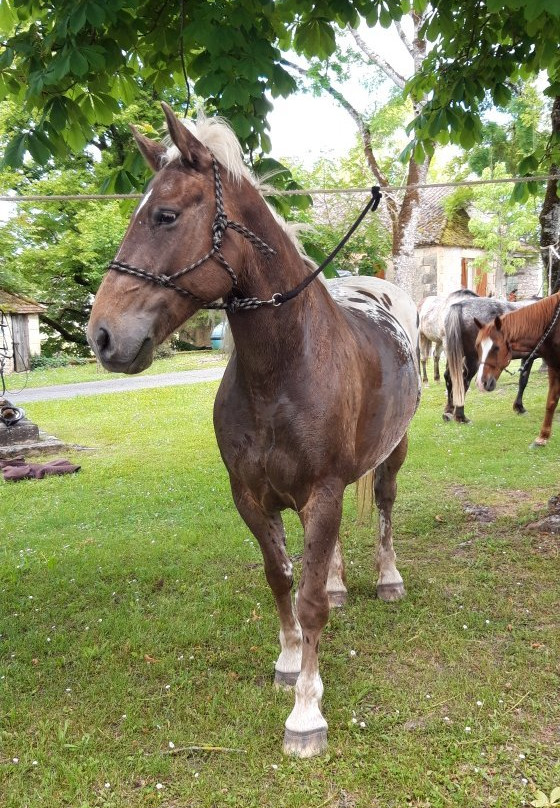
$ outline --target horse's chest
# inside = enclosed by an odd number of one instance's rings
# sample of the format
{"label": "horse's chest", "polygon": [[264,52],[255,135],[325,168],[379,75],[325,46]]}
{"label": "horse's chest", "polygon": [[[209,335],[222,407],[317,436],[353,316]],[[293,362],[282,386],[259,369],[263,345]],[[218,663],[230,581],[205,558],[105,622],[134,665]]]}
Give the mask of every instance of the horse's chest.
{"label": "horse's chest", "polygon": [[272,492],[288,505],[293,505],[295,489],[308,463],[308,454],[303,444],[301,413],[296,405],[289,398],[281,396],[278,401],[261,401],[258,406],[242,397],[226,395],[217,399],[215,409],[215,424],[216,434],[221,453],[228,470],[239,479],[261,499],[266,498],[268,492]]}

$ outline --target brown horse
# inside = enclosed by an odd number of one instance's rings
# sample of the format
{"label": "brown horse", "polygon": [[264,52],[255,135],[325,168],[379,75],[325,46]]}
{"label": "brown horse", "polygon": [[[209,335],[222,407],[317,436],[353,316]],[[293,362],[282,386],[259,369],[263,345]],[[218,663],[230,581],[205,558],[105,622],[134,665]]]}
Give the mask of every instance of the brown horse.
{"label": "brown horse", "polygon": [[[398,471],[407,453],[406,430],[418,404],[420,388],[416,356],[417,334],[408,334],[394,314],[403,301],[416,312],[408,296],[389,284],[393,294],[376,295],[365,278],[362,288],[337,286],[337,303],[322,283],[314,282],[293,298],[280,293],[298,285],[310,275],[292,237],[266,204],[242,160],[240,146],[230,129],[217,119],[206,119],[192,132],[163,105],[173,146],[167,148],[134,131],[137,145],[156,174],[132,218],[116,258],[97,293],[88,328],[89,343],[107,370],[137,373],[150,365],[155,347],[199,309],[223,298],[235,345],[215,401],[214,422],[218,445],[229,474],[235,506],[261,546],[267,579],[275,598],[280,620],[280,649],[275,678],[277,685],[295,685],[295,707],[286,722],[284,750],[305,758],[325,749],[327,724],[319,709],[323,691],[318,662],[319,639],[329,615],[329,590],[335,602],[344,600],[343,568],[338,538],[344,488],[373,467],[380,528],[377,593],[386,602],[404,595],[403,581],[395,565],[391,521]],[[295,509],[304,528],[304,552],[297,596],[292,603],[292,565],[286,552],[281,510]]]}
{"label": "brown horse", "polygon": [[533,445],[537,447],[545,446],[550,436],[553,417],[560,397],[560,292],[525,307],[496,318],[485,326],[476,319],[476,324],[479,329],[476,344],[480,363],[477,378],[477,386],[482,391],[493,391],[501,372],[517,354],[539,355],[546,362],[548,369],[549,387],[544,419],[539,436],[535,440]]}

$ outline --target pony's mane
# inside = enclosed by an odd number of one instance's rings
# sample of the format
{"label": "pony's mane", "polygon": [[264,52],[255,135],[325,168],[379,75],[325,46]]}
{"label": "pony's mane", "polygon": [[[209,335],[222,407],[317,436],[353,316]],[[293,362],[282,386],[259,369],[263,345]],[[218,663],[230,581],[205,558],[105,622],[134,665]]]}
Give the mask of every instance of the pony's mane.
{"label": "pony's mane", "polygon": [[[245,164],[242,149],[238,139],[230,125],[224,118],[218,116],[208,117],[199,110],[196,121],[189,119],[181,119],[182,123],[193,133],[198,140],[212,152],[218,161],[225,169],[231,180],[239,185],[243,179],[251,183],[262,195],[271,193],[273,189],[265,183],[260,182]],[[300,255],[309,265],[314,265],[306,255],[298,237],[299,232],[307,226],[289,221],[281,217],[269,203],[264,200],[277,223],[286,234],[290,241],[294,244]],[[180,157],[180,152],[168,137],[163,140],[167,145],[167,150],[164,161],[168,163]]]}
{"label": "pony's mane", "polygon": [[[223,165],[231,179],[238,184],[244,179],[248,180],[253,186],[258,187],[258,183],[249,169],[244,162],[242,149],[238,139],[230,125],[226,120],[218,116],[210,117],[199,111],[196,121],[189,119],[181,119],[182,124],[192,132],[198,140],[212,152],[218,161]],[[180,157],[179,149],[167,138],[163,142],[168,144],[165,162],[170,162]]]}
{"label": "pony's mane", "polygon": [[560,293],[557,293],[531,304],[507,313],[501,317],[502,323],[507,328],[507,338],[513,340],[523,337],[540,336],[546,329],[550,323],[557,305],[560,303]]}

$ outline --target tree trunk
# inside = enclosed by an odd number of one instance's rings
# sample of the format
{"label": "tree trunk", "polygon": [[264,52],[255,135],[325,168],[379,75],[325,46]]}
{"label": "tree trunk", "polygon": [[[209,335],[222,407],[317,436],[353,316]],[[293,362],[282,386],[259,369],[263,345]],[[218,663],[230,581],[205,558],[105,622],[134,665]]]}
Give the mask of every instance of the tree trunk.
{"label": "tree trunk", "polygon": [[[415,300],[417,296],[415,292],[417,269],[417,265],[415,257],[415,246],[417,239],[417,231],[421,201],[421,191],[414,188],[409,188],[404,195],[393,235],[393,244],[392,253],[395,276],[395,284],[407,292]],[[419,165],[412,159],[409,164],[407,186],[424,183],[427,175],[429,160],[427,157],[423,164]]]}
{"label": "tree trunk", "polygon": [[[560,199],[558,195],[558,181],[560,177],[560,167],[556,164],[551,164],[548,174],[553,178],[548,181],[545,196],[539,217],[541,228],[540,242],[543,265],[544,280],[548,290],[548,295],[560,290],[560,248],[558,244],[560,233]],[[560,96],[555,96],[551,116],[551,131],[553,136],[560,137]]]}

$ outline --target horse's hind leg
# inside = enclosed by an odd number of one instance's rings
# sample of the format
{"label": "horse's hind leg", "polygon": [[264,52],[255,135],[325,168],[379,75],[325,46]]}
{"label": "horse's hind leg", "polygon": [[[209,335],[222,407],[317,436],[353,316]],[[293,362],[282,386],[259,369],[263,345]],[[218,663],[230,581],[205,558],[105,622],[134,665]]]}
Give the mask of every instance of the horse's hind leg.
{"label": "horse's hind leg", "polygon": [[433,356],[434,368],[434,382],[440,382],[440,359],[442,351],[443,345],[441,341],[434,343],[434,352]]}
{"label": "horse's hind leg", "polygon": [[446,390],[447,400],[445,408],[442,416],[444,420],[451,421],[453,418],[454,407],[453,404],[453,388],[451,380],[451,376],[447,365],[444,374],[444,378],[446,386]]}
{"label": "horse's hind leg", "polygon": [[375,471],[375,493],[376,503],[379,513],[379,541],[376,559],[376,566],[378,571],[377,594],[380,599],[389,602],[401,599],[406,594],[402,578],[395,565],[396,555],[393,547],[392,532],[392,512],[397,490],[396,476],[406,457],[408,444],[407,434],[389,456]]}
{"label": "horse's hind leg", "polygon": [[427,367],[427,361],[429,357],[431,348],[431,341],[420,331],[419,338],[419,344],[421,361],[422,377],[422,382],[426,385],[428,384]]}
{"label": "horse's hind leg", "polygon": [[291,591],[293,584],[292,565],[285,549],[285,535],[280,513],[267,514],[260,508],[249,491],[242,488],[232,480],[232,489],[234,501],[241,516],[259,543],[263,555],[266,578],[275,598],[280,621],[280,639],[281,651],[275,666],[275,685],[280,686],[294,686],[301,668],[302,640],[301,629],[293,609]]}

